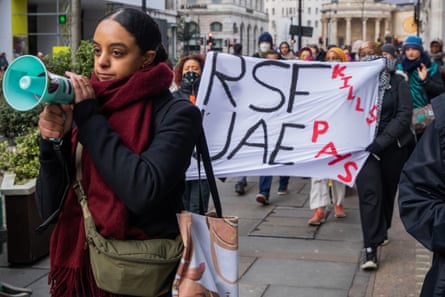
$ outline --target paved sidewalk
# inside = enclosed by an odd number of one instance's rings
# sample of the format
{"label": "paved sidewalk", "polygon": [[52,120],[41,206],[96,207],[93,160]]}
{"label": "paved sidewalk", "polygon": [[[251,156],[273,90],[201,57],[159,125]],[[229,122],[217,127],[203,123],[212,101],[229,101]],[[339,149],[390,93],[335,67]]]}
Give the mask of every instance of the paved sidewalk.
{"label": "paved sidewalk", "polygon": [[[422,281],[431,261],[431,254],[418,244],[405,232],[398,217],[398,210],[395,211],[393,226],[389,235],[390,243],[379,251],[380,266],[377,272],[365,272],[360,270],[362,251],[361,231],[357,197],[354,190],[348,189],[345,202],[346,218],[338,219],[329,213],[325,224],[320,227],[311,227],[306,224],[312,213],[307,206],[311,180],[291,177],[289,187],[289,194],[282,196],[276,194],[278,178],[274,178],[271,195],[271,205],[261,206],[255,200],[258,184],[258,177],[248,177],[248,192],[243,196],[239,196],[234,192],[235,178],[228,178],[224,183],[218,182],[224,214],[239,216],[240,252],[240,297],[397,297],[418,296]],[[47,276],[50,262],[47,257],[33,265],[21,267],[10,267],[7,262],[6,249],[0,256],[0,280],[8,283],[33,289],[33,296],[38,297],[48,296]]]}

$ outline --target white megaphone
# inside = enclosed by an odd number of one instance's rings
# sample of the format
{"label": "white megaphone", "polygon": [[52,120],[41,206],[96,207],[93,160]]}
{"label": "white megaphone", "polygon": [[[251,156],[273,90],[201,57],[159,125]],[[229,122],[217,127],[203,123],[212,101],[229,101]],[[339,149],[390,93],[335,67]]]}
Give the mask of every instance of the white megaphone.
{"label": "white megaphone", "polygon": [[71,104],[74,100],[74,91],[72,83],[68,78],[57,75],[47,71],[46,67],[40,59],[31,55],[26,55],[16,58],[8,67],[3,78],[3,91],[6,102],[14,109],[20,111],[25,111],[33,109],[40,103]]}

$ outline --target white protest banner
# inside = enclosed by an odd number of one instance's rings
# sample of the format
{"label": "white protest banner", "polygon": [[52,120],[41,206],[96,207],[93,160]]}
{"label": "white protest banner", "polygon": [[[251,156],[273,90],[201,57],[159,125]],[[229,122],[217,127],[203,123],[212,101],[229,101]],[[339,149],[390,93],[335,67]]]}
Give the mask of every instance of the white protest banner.
{"label": "white protest banner", "polygon": [[[355,178],[369,154],[364,149],[373,140],[377,124],[378,77],[385,64],[383,59],[366,62],[335,63],[308,61],[270,60],[211,52],[207,55],[198,93],[197,104],[202,110],[204,127],[214,170],[216,177],[274,175],[328,178],[338,180],[348,185],[353,185]],[[198,175],[196,162],[192,162],[187,174],[187,179],[197,179]]]}

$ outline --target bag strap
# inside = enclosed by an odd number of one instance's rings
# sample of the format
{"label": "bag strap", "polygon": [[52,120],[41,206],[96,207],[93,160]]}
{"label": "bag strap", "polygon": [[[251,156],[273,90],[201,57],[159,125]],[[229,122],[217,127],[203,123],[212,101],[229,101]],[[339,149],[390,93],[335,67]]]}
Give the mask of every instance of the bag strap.
{"label": "bag strap", "polygon": [[[201,124],[201,131],[199,139],[196,145],[197,158],[198,160],[202,159],[210,190],[217,217],[222,219],[222,208],[219,194],[217,188],[215,177],[213,172],[213,168],[211,162],[204,130]],[[82,144],[78,142],[76,146],[76,158],[75,156],[76,164],[76,181],[74,184],[74,190],[78,198],[79,202],[82,206],[83,200],[86,204],[87,197],[85,193],[81,184],[82,174],[81,161],[81,157],[83,148]],[[200,170],[200,165],[198,162],[198,170]],[[84,207],[81,208],[84,210]]]}
{"label": "bag strap", "polygon": [[76,149],[75,159],[76,175],[76,180],[73,185],[73,188],[76,195],[81,206],[84,219],[91,217],[91,213],[89,210],[87,200],[87,196],[85,192],[81,183],[82,175],[82,168],[81,164],[83,145],[79,142],[77,142]]}
{"label": "bag strap", "polygon": [[215,209],[217,217],[222,219],[222,210],[220,198],[217,188],[216,182],[211,161],[207,143],[204,130],[201,124],[201,131],[199,139],[196,145],[196,149],[198,162],[198,171],[200,171],[200,164],[199,160],[202,159],[205,171],[209,185],[210,191]]}

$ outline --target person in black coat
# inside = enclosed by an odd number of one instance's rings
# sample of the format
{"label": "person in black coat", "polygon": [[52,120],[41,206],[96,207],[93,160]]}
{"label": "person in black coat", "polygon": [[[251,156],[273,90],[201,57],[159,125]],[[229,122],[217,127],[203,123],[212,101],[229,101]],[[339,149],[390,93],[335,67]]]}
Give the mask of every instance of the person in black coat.
{"label": "person in black coat", "polygon": [[[95,281],[89,256],[82,212],[73,184],[76,179],[76,169],[82,172],[81,184],[88,199],[88,207],[98,231],[103,237],[119,240],[144,240],[154,238],[176,239],[179,235],[177,213],[183,210],[182,199],[186,174],[195,145],[199,140],[201,128],[201,115],[198,109],[187,100],[174,101],[169,89],[174,76],[171,70],[164,62],[168,56],[161,42],[161,33],[157,24],[150,16],[137,9],[121,8],[108,14],[99,21],[94,34],[94,70],[90,78],[67,71],[75,93],[73,104],[47,104],[39,117],[40,141],[40,171],[37,179],[36,198],[40,202],[59,197],[66,197],[51,236],[50,251],[51,267],[48,277],[52,296],[117,296],[98,287]],[[171,290],[174,278],[174,273],[162,284],[162,290]],[[81,152],[81,158],[75,158],[77,147]],[[158,117],[161,106],[167,109]],[[157,296],[172,296],[161,291]],[[80,166],[75,163],[75,159],[79,160]]]}
{"label": "person in black coat", "polygon": [[[178,64],[175,68],[175,84],[180,87],[172,94],[176,99],[184,99],[189,100],[194,104],[195,104],[201,76],[204,66],[205,60],[205,56],[201,54],[193,54],[181,58]],[[200,180],[191,180],[186,182],[183,198],[185,209],[191,212],[198,213],[201,211],[207,212],[210,195],[210,190],[208,182],[205,178]],[[200,209],[200,198],[201,202],[202,209]]]}
{"label": "person in black coat", "polygon": [[[367,270],[377,269],[377,247],[388,242],[388,230],[391,225],[395,199],[401,171],[415,144],[415,139],[410,127],[412,112],[412,100],[408,85],[403,76],[399,75],[395,72],[396,60],[385,58],[386,68],[380,73],[379,90],[379,98],[383,98],[379,104],[380,114],[375,139],[365,148],[370,154],[357,177],[356,182],[359,199],[359,206],[365,253],[365,258],[360,268]],[[381,57],[382,53],[379,46],[371,41],[364,50],[365,52],[363,60],[371,60]]]}
{"label": "person in black coat", "polygon": [[445,153],[445,94],[442,94],[432,100],[432,105],[436,118],[424,133],[403,169],[401,176],[399,190],[399,210],[401,220],[407,232],[429,250],[433,252],[432,266],[425,277],[420,297],[445,296],[445,169],[445,163],[444,159]]}

